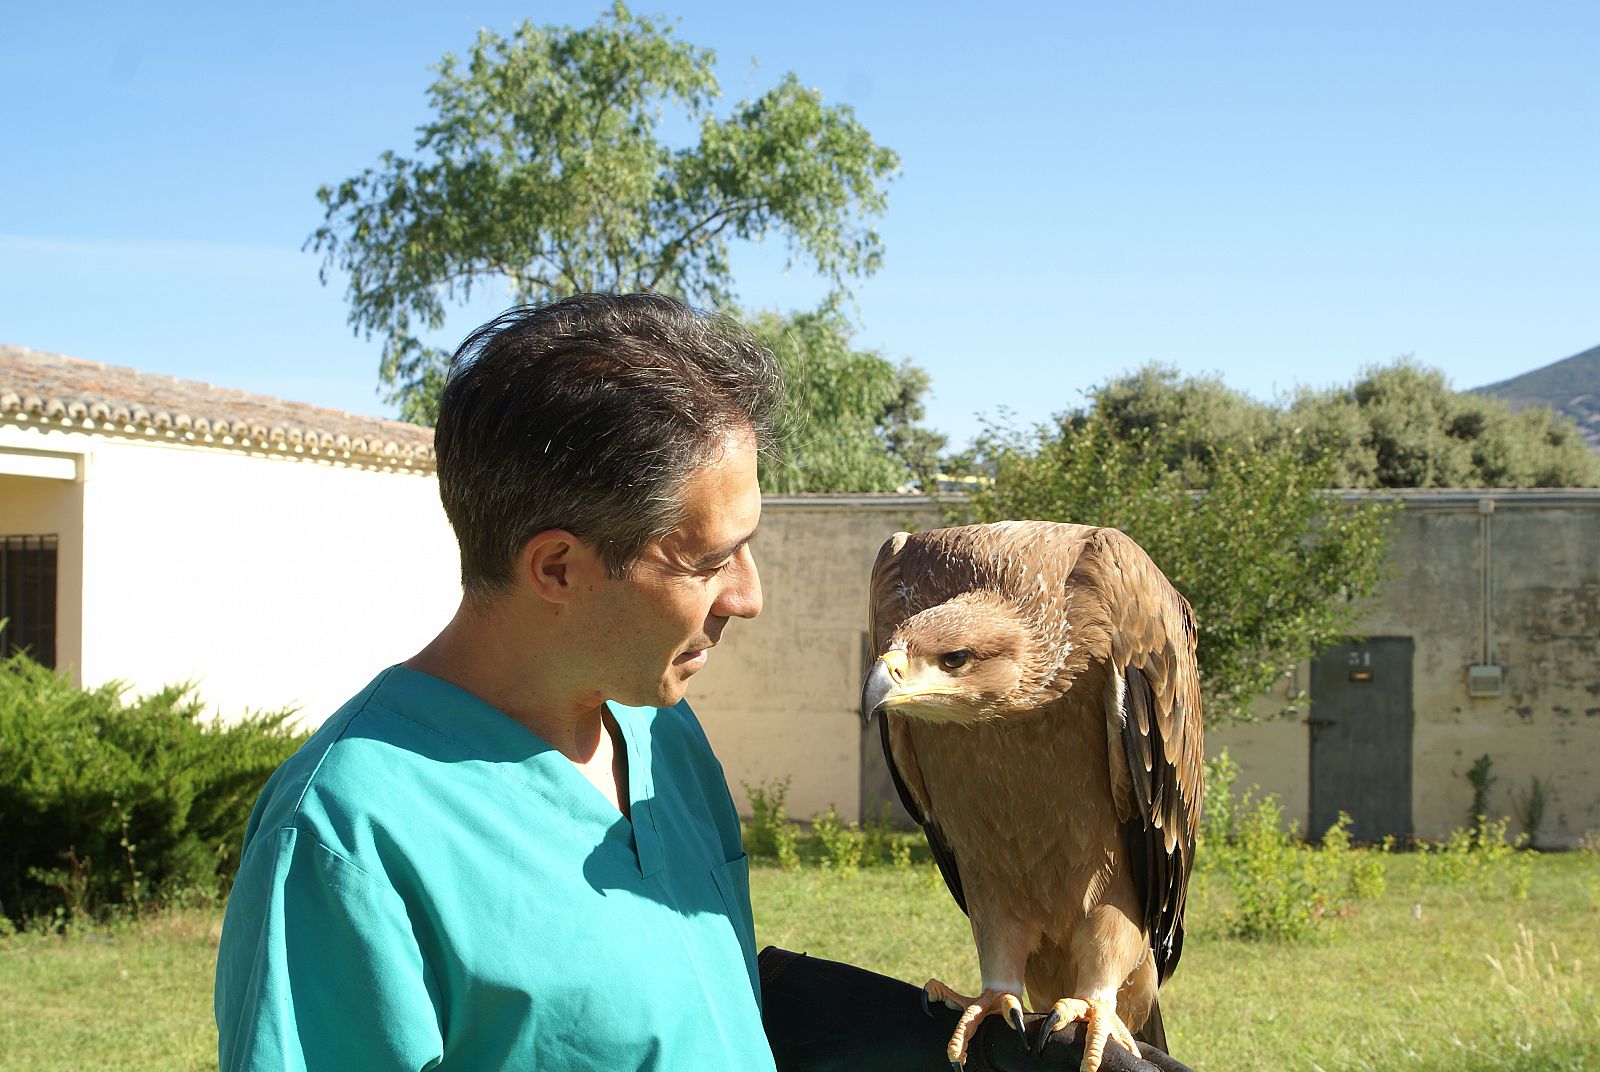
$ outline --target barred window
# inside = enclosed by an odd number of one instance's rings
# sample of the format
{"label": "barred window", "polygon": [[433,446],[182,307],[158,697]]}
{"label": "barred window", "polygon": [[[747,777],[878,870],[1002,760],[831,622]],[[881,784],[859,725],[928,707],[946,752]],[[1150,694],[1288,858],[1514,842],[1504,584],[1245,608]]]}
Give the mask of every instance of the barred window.
{"label": "barred window", "polygon": [[57,557],[57,535],[20,535],[0,537],[0,619],[5,620],[0,635],[0,655],[8,657],[24,649],[37,661],[53,669],[56,659]]}

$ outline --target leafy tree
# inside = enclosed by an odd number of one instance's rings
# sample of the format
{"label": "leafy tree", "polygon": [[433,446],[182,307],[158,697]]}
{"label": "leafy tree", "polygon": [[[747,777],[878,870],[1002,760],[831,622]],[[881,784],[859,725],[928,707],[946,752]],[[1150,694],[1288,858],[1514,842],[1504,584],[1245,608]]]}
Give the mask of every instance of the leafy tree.
{"label": "leafy tree", "polygon": [[1284,412],[1280,424],[1287,430],[1298,431],[1309,451],[1335,455],[1334,482],[1349,487],[1563,487],[1600,485],[1600,462],[1571,421],[1542,408],[1515,413],[1500,399],[1451,390],[1442,372],[1403,359],[1388,366],[1370,367],[1351,387],[1301,392]]}
{"label": "leafy tree", "polygon": [[1212,377],[1184,377],[1173,368],[1153,364],[1094,389],[1088,407],[1063,419],[1082,422],[1092,414],[1123,435],[1150,434],[1166,465],[1194,486],[1205,482],[1210,459],[1227,450],[1247,452],[1272,443],[1298,452],[1308,465],[1328,464],[1328,486],[1350,488],[1600,486],[1600,462],[1571,421],[1540,408],[1514,413],[1499,399],[1451,390],[1442,372],[1405,360],[1368,368],[1351,386],[1301,391],[1286,404],[1261,404]]}
{"label": "leafy tree", "polygon": [[875,352],[851,348],[853,329],[832,301],[817,310],[782,316],[771,312],[745,317],[755,336],[775,353],[785,371],[789,389],[789,429],[777,456],[763,462],[762,485],[767,492],[893,491],[910,484],[929,485],[945,438],[923,426],[921,397],[930,383],[926,373],[908,362],[897,366]]}
{"label": "leafy tree", "polygon": [[949,439],[921,423],[925,417],[923,398],[931,385],[931,379],[926,371],[905,360],[897,368],[897,396],[887,411],[883,423],[883,434],[889,451],[901,461],[909,473],[911,485],[924,492],[933,491],[944,464],[943,455]]}
{"label": "leafy tree", "polygon": [[[347,272],[350,321],[356,331],[384,338],[380,376],[408,419],[432,421],[448,355],[421,342],[419,332],[442,327],[448,303],[469,297],[475,287],[503,280],[517,301],[542,300],[582,290],[655,290],[703,304],[724,305],[733,297],[729,242],[782,236],[794,262],[806,262],[839,287],[878,268],[882,245],[871,223],[886,205],[885,186],[898,167],[897,154],[875,143],[847,106],[829,105],[789,73],[763,95],[720,118],[710,110],[718,95],[712,52],[678,40],[668,28],[616,4],[595,25],[580,29],[522,24],[509,39],[484,30],[464,61],[446,54],[428,93],[435,117],[420,130],[413,158],[386,151],[377,167],[318,192],[326,216],[307,244],[325,255],[323,279],[331,268]],[[671,148],[657,134],[666,111],[699,130],[697,144]]]}
{"label": "leafy tree", "polygon": [[1348,634],[1360,600],[1375,590],[1385,561],[1389,505],[1347,503],[1326,489],[1455,486],[1499,487],[1600,485],[1600,464],[1571,423],[1542,409],[1514,414],[1499,400],[1452,391],[1441,372],[1404,361],[1367,370],[1351,387],[1302,392],[1286,405],[1259,404],[1212,377],[1182,377],[1174,368],[1152,365],[1092,390],[1089,404],[1027,434],[998,428],[983,438],[972,456],[954,460],[992,476],[972,497],[970,508],[980,521],[1024,516],[1118,527],[1137,540],[1195,607],[1200,636],[1199,654],[1209,717],[1225,721],[1250,717],[1249,706],[1282,672]]}
{"label": "leafy tree", "polygon": [[1281,443],[1244,449],[1224,445],[1198,460],[1205,477],[1199,486],[1184,477],[1185,464],[1173,465],[1173,446],[1161,428],[1127,428],[1092,407],[1031,433],[993,432],[979,445],[994,480],[976,491],[968,505],[979,521],[1032,517],[1115,527],[1137,540],[1194,607],[1199,631],[1199,658],[1208,719],[1214,723],[1250,719],[1250,703],[1297,663],[1347,636],[1360,600],[1374,591],[1386,559],[1388,507],[1378,504],[1346,504],[1325,490],[1332,460],[1306,464],[1297,443]]}
{"label": "leafy tree", "polygon": [[1227,387],[1218,376],[1183,377],[1175,367],[1153,363],[1092,390],[1090,409],[1066,418],[1083,423],[1091,414],[1108,423],[1112,431],[1124,437],[1159,431],[1155,439],[1166,467],[1179,471],[1188,482],[1200,481],[1210,460],[1222,449],[1244,450],[1272,436],[1276,415],[1273,408]]}

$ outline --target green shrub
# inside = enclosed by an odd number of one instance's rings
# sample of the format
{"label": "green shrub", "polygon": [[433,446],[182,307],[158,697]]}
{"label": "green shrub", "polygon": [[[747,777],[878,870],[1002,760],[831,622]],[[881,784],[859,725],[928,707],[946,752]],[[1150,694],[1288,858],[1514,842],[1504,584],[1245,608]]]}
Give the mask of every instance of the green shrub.
{"label": "green shrub", "polygon": [[1472,828],[1456,828],[1441,842],[1417,844],[1420,864],[1414,875],[1414,893],[1420,902],[1428,891],[1451,889],[1473,890],[1491,896],[1509,896],[1518,900],[1526,899],[1531,881],[1531,854],[1520,852],[1527,844],[1526,834],[1513,839],[1508,837],[1509,817],[1491,821],[1479,814]]}
{"label": "green shrub", "polygon": [[[1225,915],[1228,932],[1238,937],[1262,940],[1304,940],[1315,936],[1326,919],[1351,912],[1353,901],[1377,898],[1387,889],[1387,854],[1393,842],[1386,842],[1378,851],[1353,847],[1350,838],[1351,817],[1342,811],[1315,848],[1299,839],[1295,825],[1286,823],[1278,800],[1273,794],[1257,798],[1254,786],[1236,801],[1226,789],[1213,798],[1209,784],[1206,808],[1212,815],[1207,828],[1205,819],[1196,864],[1221,875],[1230,894]],[[1236,772],[1225,754],[1213,762],[1221,767],[1220,785],[1230,788]],[[1212,813],[1213,801],[1222,805]]]}
{"label": "green shrub", "polygon": [[1340,900],[1369,900],[1381,896],[1387,889],[1387,854],[1392,850],[1393,837],[1386,838],[1377,850],[1355,848],[1352,844],[1349,831],[1353,821],[1348,813],[1340,811],[1334,824],[1324,833],[1320,844],[1327,875]]}
{"label": "green shrub", "polygon": [[842,875],[855,874],[862,862],[866,838],[857,822],[844,823],[831,803],[827,810],[815,816],[812,821],[812,832],[823,848],[821,866]]}
{"label": "green shrub", "polygon": [[1383,895],[1388,889],[1387,863],[1395,843],[1395,838],[1391,835],[1385,837],[1375,849],[1359,850],[1353,853],[1350,858],[1348,888],[1352,897],[1358,900],[1374,900]]}
{"label": "green shrub", "polygon": [[1225,747],[1220,754],[1204,762],[1204,778],[1205,796],[1200,818],[1198,837],[1201,846],[1197,851],[1197,863],[1203,852],[1203,846],[1207,844],[1226,845],[1232,843],[1235,837],[1233,790],[1239,775],[1239,769]]}
{"label": "green shrub", "polygon": [[19,922],[47,918],[69,920],[179,899],[212,899],[224,892],[234,873],[250,809],[270,773],[306,739],[288,727],[289,711],[258,715],[224,726],[208,720],[190,685],[174,686],[130,700],[117,682],[86,690],[20,654],[0,663],[0,891],[0,916]]}
{"label": "green shrub", "polygon": [[875,814],[868,816],[862,825],[863,845],[862,863],[873,866],[886,864],[898,868],[907,868],[911,865],[913,846],[922,846],[923,835],[903,831],[896,828],[892,820],[893,806],[884,800]]}
{"label": "green shrub", "polygon": [[1329,909],[1332,894],[1324,860],[1300,842],[1293,827],[1284,828],[1281,809],[1275,796],[1256,798],[1248,791],[1237,805],[1234,821],[1235,837],[1225,848],[1210,846],[1231,881],[1234,905],[1227,915],[1229,931],[1236,936],[1253,939],[1296,940],[1310,937]]}
{"label": "green shrub", "polygon": [[784,803],[791,779],[786,777],[753,786],[748,783],[742,783],[751,808],[751,818],[744,828],[745,849],[751,856],[775,858],[782,867],[793,869],[801,866],[798,851],[798,829],[788,818]]}

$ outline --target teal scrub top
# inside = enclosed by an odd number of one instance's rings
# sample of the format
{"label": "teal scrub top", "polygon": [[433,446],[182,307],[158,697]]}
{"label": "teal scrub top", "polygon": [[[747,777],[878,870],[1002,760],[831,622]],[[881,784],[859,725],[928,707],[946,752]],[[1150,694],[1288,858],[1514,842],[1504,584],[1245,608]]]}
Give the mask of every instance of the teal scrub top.
{"label": "teal scrub top", "polygon": [[519,724],[465,691],[425,674],[393,666],[341,709],[271,779],[253,811],[220,942],[215,991],[220,1069],[323,1069],[760,1070],[774,1067],[761,1025],[746,860],[724,775],[690,709],[610,707],[627,749],[631,821],[623,817],[568,760]]}

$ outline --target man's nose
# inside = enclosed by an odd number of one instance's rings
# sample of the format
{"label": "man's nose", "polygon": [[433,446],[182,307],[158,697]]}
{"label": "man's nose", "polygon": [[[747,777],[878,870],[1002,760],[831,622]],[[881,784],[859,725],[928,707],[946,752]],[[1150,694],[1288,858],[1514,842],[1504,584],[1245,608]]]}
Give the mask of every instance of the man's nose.
{"label": "man's nose", "polygon": [[733,573],[713,609],[713,613],[723,617],[754,618],[761,612],[764,599],[759,573],[753,557],[747,546],[739,550],[737,560],[729,571]]}

